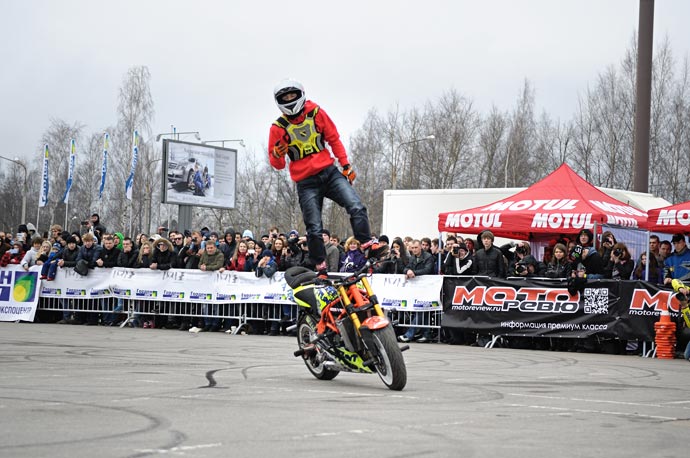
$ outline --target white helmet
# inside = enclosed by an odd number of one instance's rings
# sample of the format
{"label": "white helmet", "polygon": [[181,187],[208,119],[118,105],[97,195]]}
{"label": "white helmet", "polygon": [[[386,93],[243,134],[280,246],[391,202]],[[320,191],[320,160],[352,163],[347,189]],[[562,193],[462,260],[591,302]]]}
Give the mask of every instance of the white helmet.
{"label": "white helmet", "polygon": [[[287,79],[280,82],[274,89],[274,98],[279,109],[285,114],[289,116],[298,115],[304,107],[306,100],[304,89],[301,83],[297,81],[289,79]],[[289,94],[293,94],[297,97],[291,97],[288,101],[283,98]]]}

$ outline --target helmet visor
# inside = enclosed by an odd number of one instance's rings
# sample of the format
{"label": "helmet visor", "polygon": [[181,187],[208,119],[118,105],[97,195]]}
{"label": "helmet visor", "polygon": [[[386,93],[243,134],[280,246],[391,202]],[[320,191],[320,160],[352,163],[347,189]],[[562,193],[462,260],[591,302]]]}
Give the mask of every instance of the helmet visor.
{"label": "helmet visor", "polygon": [[295,90],[289,91],[278,95],[277,98],[278,102],[281,103],[286,104],[294,101],[300,98],[301,96],[301,91],[300,91],[296,89]]}

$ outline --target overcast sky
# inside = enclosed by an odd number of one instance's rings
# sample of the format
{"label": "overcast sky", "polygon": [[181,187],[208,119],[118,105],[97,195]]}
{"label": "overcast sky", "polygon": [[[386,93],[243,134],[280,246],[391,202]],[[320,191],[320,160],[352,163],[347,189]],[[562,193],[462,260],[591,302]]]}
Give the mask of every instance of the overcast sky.
{"label": "overcast sky", "polygon": [[[29,158],[40,152],[40,138],[53,118],[86,124],[85,134],[99,132],[116,123],[117,91],[129,67],[146,64],[151,72],[151,91],[156,108],[152,134],[169,132],[173,124],[178,131],[199,131],[203,140],[243,138],[249,150],[258,151],[266,145],[270,123],[279,115],[271,94],[276,83],[287,76],[303,81],[308,96],[331,114],[345,142],[362,124],[370,108],[384,113],[398,104],[404,109],[422,105],[453,88],[474,101],[478,110],[485,111],[493,104],[506,111],[513,107],[525,78],[535,85],[537,109],[567,120],[575,110],[578,95],[609,65],[618,65],[637,30],[639,0],[464,0],[311,2],[261,1],[76,1],[0,0],[0,111],[1,156]],[[679,62],[690,53],[690,0],[657,0],[655,10],[655,47],[667,36]]]}

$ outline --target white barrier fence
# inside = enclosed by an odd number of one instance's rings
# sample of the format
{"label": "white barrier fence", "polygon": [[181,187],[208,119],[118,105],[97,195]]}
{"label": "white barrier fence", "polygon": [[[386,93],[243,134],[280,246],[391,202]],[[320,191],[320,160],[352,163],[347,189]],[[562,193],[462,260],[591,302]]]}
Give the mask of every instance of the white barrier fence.
{"label": "white barrier fence", "polygon": [[[287,317],[294,318],[296,311],[291,290],[284,281],[283,272],[278,272],[270,279],[243,272],[203,272],[199,270],[172,269],[167,271],[119,268],[90,270],[87,276],[81,276],[72,269],[59,269],[54,281],[39,280],[40,266],[33,266],[28,273],[15,266],[0,269],[0,281],[31,284],[38,293],[31,301],[11,302],[12,298],[21,296],[8,289],[7,294],[0,288],[0,313],[0,321],[32,320],[41,298],[40,309],[82,312],[119,312],[133,314],[154,314],[189,317],[234,318],[241,323],[252,319],[283,320]],[[420,327],[439,327],[442,308],[440,298],[443,276],[434,275],[417,277],[411,280],[402,275],[375,274],[371,278],[371,284],[382,306],[391,313],[397,312],[402,326],[408,325],[410,314],[430,315],[429,320],[420,321]]]}

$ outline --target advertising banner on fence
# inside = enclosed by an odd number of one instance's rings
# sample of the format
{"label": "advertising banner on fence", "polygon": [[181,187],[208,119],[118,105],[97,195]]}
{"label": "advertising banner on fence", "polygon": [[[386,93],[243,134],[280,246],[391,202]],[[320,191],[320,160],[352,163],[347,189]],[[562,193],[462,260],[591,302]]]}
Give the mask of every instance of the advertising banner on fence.
{"label": "advertising banner on fence", "polygon": [[389,308],[399,310],[414,310],[419,311],[426,310],[441,309],[440,293],[443,281],[443,277],[438,275],[428,275],[416,277],[412,279],[407,279],[405,275],[400,274],[396,275],[390,274],[377,274],[372,277],[371,284],[381,304],[385,308]]}
{"label": "advertising banner on fence", "polygon": [[444,277],[442,297],[444,314],[442,321],[443,326],[470,329],[496,335],[575,337],[587,337],[595,334],[630,339],[654,340],[654,324],[663,310],[668,310],[674,318],[678,317],[679,305],[672,292],[644,282],[603,280],[590,281],[581,293],[569,294],[566,282],[555,282],[544,280],[524,280],[514,281],[480,277]]}
{"label": "advertising banner on fence", "polygon": [[[288,304],[293,302],[291,291],[284,280],[284,272],[278,272],[270,278],[256,276],[250,272],[227,271],[222,273],[193,270],[172,269],[164,271],[145,269],[112,268],[112,269],[91,269],[87,276],[81,276],[72,269],[58,269],[55,281],[43,281],[40,287],[40,297],[83,299],[117,297],[126,299],[153,300],[172,302],[208,303],[283,303]],[[419,277],[409,280],[403,275],[374,275],[370,281],[383,306],[389,308],[422,310],[441,309],[440,293],[443,280],[441,276],[433,275]]]}
{"label": "advertising banner on fence", "polygon": [[39,278],[39,273],[35,267],[28,272],[18,266],[9,266],[0,270],[0,321],[33,321],[37,309],[39,294],[38,290]]}

